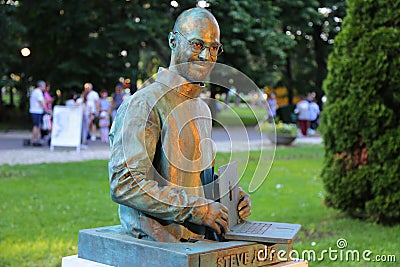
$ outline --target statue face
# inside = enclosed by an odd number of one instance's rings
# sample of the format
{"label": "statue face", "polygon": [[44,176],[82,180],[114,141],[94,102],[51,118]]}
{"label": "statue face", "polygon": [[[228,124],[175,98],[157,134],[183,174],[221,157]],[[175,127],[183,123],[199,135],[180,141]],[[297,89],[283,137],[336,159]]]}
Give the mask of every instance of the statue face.
{"label": "statue face", "polygon": [[[198,16],[193,18],[188,18],[178,31],[173,32],[176,42],[176,46],[173,50],[172,54],[173,70],[189,81],[198,82],[205,80],[212,70],[217,59],[217,53],[215,50],[220,45],[219,38],[219,27],[213,20]],[[204,44],[204,49],[201,50],[200,44]]]}

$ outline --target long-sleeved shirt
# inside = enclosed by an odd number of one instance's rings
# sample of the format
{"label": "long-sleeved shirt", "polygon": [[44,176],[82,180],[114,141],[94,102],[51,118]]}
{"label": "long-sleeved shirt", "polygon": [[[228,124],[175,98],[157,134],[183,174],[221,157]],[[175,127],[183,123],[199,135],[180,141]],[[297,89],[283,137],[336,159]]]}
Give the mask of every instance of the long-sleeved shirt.
{"label": "long-sleeved shirt", "polygon": [[208,204],[212,201],[205,198],[200,175],[202,171],[212,167],[214,156],[211,139],[212,120],[210,111],[205,102],[198,97],[201,89],[199,85],[189,83],[182,77],[166,69],[161,69],[158,73],[155,82],[138,91],[124,102],[120,107],[110,132],[111,156],[109,162],[109,176],[111,195],[112,199],[119,204],[119,214],[122,226],[129,232],[139,238],[167,242],[175,242],[202,237],[202,231],[198,232],[197,226],[201,224],[208,211]]}

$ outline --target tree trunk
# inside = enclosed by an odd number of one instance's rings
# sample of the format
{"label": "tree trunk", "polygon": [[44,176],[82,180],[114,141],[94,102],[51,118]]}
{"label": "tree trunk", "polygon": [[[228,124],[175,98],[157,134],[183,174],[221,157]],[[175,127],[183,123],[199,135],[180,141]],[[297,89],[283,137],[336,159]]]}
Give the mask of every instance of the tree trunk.
{"label": "tree trunk", "polygon": [[26,76],[24,83],[21,84],[19,108],[22,111],[26,111],[28,105],[27,104],[29,99],[28,98],[28,91],[27,89],[28,85],[27,78]]}
{"label": "tree trunk", "polygon": [[1,111],[4,105],[3,102],[3,90],[1,90],[6,87],[4,87],[2,88],[0,88],[0,109]]}
{"label": "tree trunk", "polygon": [[287,82],[285,84],[287,90],[288,96],[288,104],[291,105],[293,104],[293,89],[292,87],[293,83],[293,79],[291,69],[291,63],[290,58],[287,54],[285,67],[286,71],[286,80]]}
{"label": "tree trunk", "polygon": [[10,102],[9,105],[10,107],[14,107],[15,105],[14,100],[14,96],[13,89],[11,86],[9,89]]}

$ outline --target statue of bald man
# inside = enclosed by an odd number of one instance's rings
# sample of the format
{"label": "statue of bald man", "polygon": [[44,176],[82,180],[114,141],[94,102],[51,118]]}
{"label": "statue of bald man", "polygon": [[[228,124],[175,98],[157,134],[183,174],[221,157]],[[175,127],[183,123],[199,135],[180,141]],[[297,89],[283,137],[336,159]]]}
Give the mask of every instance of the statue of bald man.
{"label": "statue of bald man", "polygon": [[[171,54],[169,69],[160,68],[154,82],[138,91],[123,102],[118,111],[110,132],[111,156],[109,162],[109,180],[112,200],[119,203],[119,213],[121,224],[126,231],[137,238],[165,242],[175,242],[197,240],[205,237],[207,228],[219,234],[228,230],[228,211],[226,207],[212,199],[205,198],[204,177],[212,175],[214,155],[211,139],[212,121],[210,111],[205,103],[198,97],[206,79],[212,70],[218,56],[222,51],[219,26],[214,16],[207,10],[200,8],[194,8],[185,11],[178,17],[173,30],[168,37]],[[239,216],[244,220],[250,215],[250,199],[248,194],[241,190],[242,197],[238,205]]]}

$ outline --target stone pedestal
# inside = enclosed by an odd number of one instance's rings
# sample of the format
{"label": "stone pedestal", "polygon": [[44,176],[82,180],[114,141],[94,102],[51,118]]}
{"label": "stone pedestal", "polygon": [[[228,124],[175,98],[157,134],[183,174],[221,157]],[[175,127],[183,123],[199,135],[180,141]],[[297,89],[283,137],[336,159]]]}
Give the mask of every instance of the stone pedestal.
{"label": "stone pedestal", "polygon": [[82,230],[79,233],[78,256],[64,257],[62,267],[109,267],[113,266],[118,267],[138,267],[142,266],[149,267],[154,267],[158,266],[165,267],[213,267],[244,266],[248,267],[259,266],[308,266],[306,262],[288,262],[282,263],[277,257],[277,252],[284,249],[288,254],[292,249],[291,244],[263,244],[252,242],[233,241],[225,242],[201,241],[194,243],[166,243],[140,240],[124,233],[121,226],[112,226],[99,228]]}
{"label": "stone pedestal", "polygon": [[93,261],[88,260],[84,259],[78,257],[78,255],[71,255],[73,256],[63,257],[62,260],[62,267],[114,267],[110,265],[107,265]]}
{"label": "stone pedestal", "polygon": [[[117,267],[115,266],[107,265],[79,258],[77,254],[72,256],[64,257],[62,260],[62,267]],[[279,263],[271,265],[267,265],[270,267],[282,267],[286,266],[293,267],[308,267],[308,263],[304,261],[290,261],[292,262],[287,262]],[[238,265],[241,266],[247,266],[245,265]]]}

